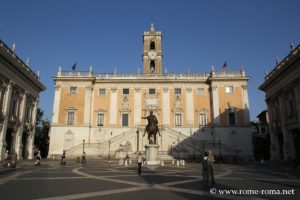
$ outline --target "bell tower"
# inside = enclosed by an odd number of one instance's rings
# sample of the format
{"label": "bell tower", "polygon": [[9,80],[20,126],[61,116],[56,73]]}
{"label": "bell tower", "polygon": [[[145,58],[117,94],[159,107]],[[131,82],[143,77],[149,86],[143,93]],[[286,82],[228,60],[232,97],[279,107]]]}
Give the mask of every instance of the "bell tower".
{"label": "bell tower", "polygon": [[160,31],[155,31],[153,22],[151,24],[150,31],[144,32],[143,37],[143,42],[144,46],[143,53],[143,59],[144,73],[162,74],[162,52],[161,48],[162,34]]}

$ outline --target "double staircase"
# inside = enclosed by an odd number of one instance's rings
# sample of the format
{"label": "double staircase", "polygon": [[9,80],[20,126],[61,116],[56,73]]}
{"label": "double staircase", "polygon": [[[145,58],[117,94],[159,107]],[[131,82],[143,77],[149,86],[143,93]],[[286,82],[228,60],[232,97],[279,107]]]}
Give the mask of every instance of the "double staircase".
{"label": "double staircase", "polygon": [[[180,159],[190,159],[197,160],[202,159],[203,152],[211,150],[216,157],[221,156],[225,159],[229,158],[234,159],[239,157],[239,149],[234,149],[220,142],[201,141],[195,135],[187,136],[180,132],[163,125],[160,128],[161,136],[157,135],[157,144],[160,146],[159,151],[159,158],[163,160]],[[97,143],[82,143],[65,151],[68,157],[80,157],[84,150],[88,158],[123,158],[128,155],[129,157],[136,158],[135,152],[139,151],[144,152],[144,147],[148,142],[147,136],[143,137],[144,131],[144,127],[137,127],[129,130],[107,140]]]}

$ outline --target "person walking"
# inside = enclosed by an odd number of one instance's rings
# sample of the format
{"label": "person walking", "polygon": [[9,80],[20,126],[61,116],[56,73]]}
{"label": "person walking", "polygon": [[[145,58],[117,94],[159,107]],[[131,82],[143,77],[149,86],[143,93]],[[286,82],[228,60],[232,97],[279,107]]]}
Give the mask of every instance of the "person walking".
{"label": "person walking", "polygon": [[202,169],[203,181],[203,185],[206,186],[210,186],[210,179],[211,171],[210,173],[211,169],[211,163],[208,156],[209,155],[208,152],[204,152],[204,157],[202,163]]}
{"label": "person walking", "polygon": [[61,156],[61,163],[59,164],[63,165],[66,165],[66,155],[65,150],[63,150],[63,154]]}
{"label": "person walking", "polygon": [[41,158],[41,154],[39,150],[36,156],[36,160],[35,165],[38,166],[40,165]]}
{"label": "person walking", "polygon": [[214,166],[215,160],[214,155],[213,155],[211,150],[209,150],[208,153],[208,158],[210,162],[211,168],[210,173],[211,183],[214,184],[215,184],[214,175]]}
{"label": "person walking", "polygon": [[143,156],[142,156],[141,152],[138,152],[137,163],[138,161],[138,174],[141,175],[141,168],[143,160]]}

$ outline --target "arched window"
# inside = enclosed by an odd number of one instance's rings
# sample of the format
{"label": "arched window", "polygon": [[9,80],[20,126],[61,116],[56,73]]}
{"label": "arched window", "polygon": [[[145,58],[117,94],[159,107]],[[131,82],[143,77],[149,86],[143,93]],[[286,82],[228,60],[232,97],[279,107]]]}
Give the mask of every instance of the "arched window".
{"label": "arched window", "polygon": [[155,42],[151,41],[150,44],[150,50],[155,50]]}
{"label": "arched window", "polygon": [[152,61],[150,61],[150,70],[152,74],[155,70],[155,63],[152,59]]}

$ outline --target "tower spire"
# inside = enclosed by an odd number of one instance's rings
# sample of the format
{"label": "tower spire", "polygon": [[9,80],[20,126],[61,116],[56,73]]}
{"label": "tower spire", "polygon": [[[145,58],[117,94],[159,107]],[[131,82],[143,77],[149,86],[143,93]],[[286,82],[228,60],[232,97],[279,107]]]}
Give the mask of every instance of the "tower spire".
{"label": "tower spire", "polygon": [[154,24],[155,23],[151,22],[151,26],[150,31],[153,32],[154,32]]}

